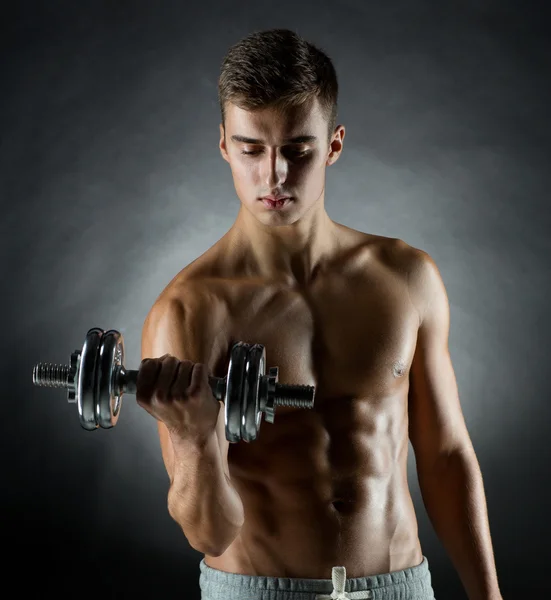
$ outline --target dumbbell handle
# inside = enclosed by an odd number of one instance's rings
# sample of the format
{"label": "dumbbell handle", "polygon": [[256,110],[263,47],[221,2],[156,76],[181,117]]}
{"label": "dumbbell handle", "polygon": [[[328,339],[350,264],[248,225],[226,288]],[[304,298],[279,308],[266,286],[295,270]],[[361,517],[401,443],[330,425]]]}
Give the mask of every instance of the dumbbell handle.
{"label": "dumbbell handle", "polygon": [[[294,385],[275,383],[273,397],[273,406],[286,406],[300,408],[312,408],[314,404],[315,387],[305,385]],[[71,367],[67,365],[56,365],[48,363],[39,363],[33,367],[33,382],[35,386],[70,389],[73,385],[72,380],[75,374],[71,372]],[[139,370],[126,370],[123,366],[119,366],[118,371],[115,375],[115,384],[118,388],[118,396],[126,393],[135,395],[137,390],[137,379]],[[215,397],[220,401],[224,401],[226,392],[227,377],[220,378],[208,375],[208,381]]]}
{"label": "dumbbell handle", "polygon": [[[136,395],[137,389],[138,370],[127,370],[121,367],[117,377],[117,384],[121,394],[127,393],[128,394]],[[208,376],[208,382],[216,399],[220,401],[224,401],[226,382],[226,378],[221,378],[212,376]]]}
{"label": "dumbbell handle", "polygon": [[[314,390],[313,386],[299,385],[292,385],[275,383],[274,406],[290,406],[300,408],[312,408],[313,404]],[[121,393],[136,395],[138,371],[134,370],[127,370],[120,366],[117,381]],[[212,376],[208,376],[208,382],[216,399],[224,402],[226,391],[227,376],[222,378]]]}

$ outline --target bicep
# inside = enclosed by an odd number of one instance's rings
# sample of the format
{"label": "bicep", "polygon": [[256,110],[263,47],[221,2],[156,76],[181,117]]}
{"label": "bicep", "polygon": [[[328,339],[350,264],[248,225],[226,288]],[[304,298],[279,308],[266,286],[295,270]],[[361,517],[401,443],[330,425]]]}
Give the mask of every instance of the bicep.
{"label": "bicep", "polygon": [[[189,288],[185,298],[158,299],[144,321],[141,345],[141,359],[150,358],[158,358],[167,354],[174,356],[180,360],[186,360],[211,366],[216,361],[217,355],[222,349],[214,344],[216,331],[212,316],[204,299],[197,294],[192,295],[192,288]],[[157,420],[157,426],[163,461],[171,483],[173,478],[173,467],[174,453],[168,430],[163,422]],[[227,461],[228,443],[225,436],[224,408],[222,404],[219,414],[216,433],[227,473]]]}

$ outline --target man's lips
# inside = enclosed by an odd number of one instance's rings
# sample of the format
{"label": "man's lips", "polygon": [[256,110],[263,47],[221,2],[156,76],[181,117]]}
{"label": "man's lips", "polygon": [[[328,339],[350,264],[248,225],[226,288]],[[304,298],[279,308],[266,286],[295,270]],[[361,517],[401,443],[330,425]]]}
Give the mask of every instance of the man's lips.
{"label": "man's lips", "polygon": [[261,200],[266,208],[273,210],[281,210],[288,205],[292,198],[288,197],[283,197],[278,200],[273,200],[269,198],[263,197]]}
{"label": "man's lips", "polygon": [[290,196],[276,196],[268,195],[270,196],[265,196],[261,197],[261,200],[269,200],[273,202],[278,201],[279,201],[291,198]]}

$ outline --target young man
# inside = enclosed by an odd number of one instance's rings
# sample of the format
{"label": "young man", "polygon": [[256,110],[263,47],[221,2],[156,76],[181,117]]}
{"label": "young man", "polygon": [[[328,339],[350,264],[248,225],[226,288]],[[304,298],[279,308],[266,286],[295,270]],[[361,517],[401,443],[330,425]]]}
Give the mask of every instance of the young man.
{"label": "young man", "polygon": [[[254,33],[231,48],[223,63],[218,87],[221,110],[220,151],[230,167],[241,206],[235,223],[215,245],[179,273],[162,292],[144,322],[142,349],[142,362],[137,401],[158,420],[162,452],[170,479],[169,510],[192,546],[205,555],[199,566],[202,600],[236,600],[271,599],[434,598],[428,563],[420,545],[415,512],[407,483],[408,439],[413,445],[420,488],[427,512],[461,579],[470,600],[500,600],[481,474],[463,416],[448,348],[449,304],[440,274],[430,255],[400,240],[354,230],[330,219],[324,207],[326,167],[335,163],[343,150],[345,127],[336,124],[338,85],[332,61],[320,50],[287,29]],[[227,371],[229,351],[236,340],[265,345],[267,366],[279,366],[279,382],[316,386],[314,409],[278,408],[274,424],[263,424],[255,442],[228,444],[224,431],[224,414],[206,382],[208,374],[223,377]]]}

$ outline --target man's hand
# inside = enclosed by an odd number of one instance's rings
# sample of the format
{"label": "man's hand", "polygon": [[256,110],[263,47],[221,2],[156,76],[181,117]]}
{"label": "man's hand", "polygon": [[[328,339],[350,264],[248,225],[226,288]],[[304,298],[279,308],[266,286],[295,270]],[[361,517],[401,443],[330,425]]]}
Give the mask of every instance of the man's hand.
{"label": "man's hand", "polygon": [[199,444],[214,436],[220,407],[220,403],[214,396],[208,380],[208,373],[205,365],[187,360],[180,361],[176,357],[166,354],[160,358],[144,359],[141,364],[138,375],[136,396],[138,404],[154,417],[165,424],[171,436],[176,439],[194,442]]}

